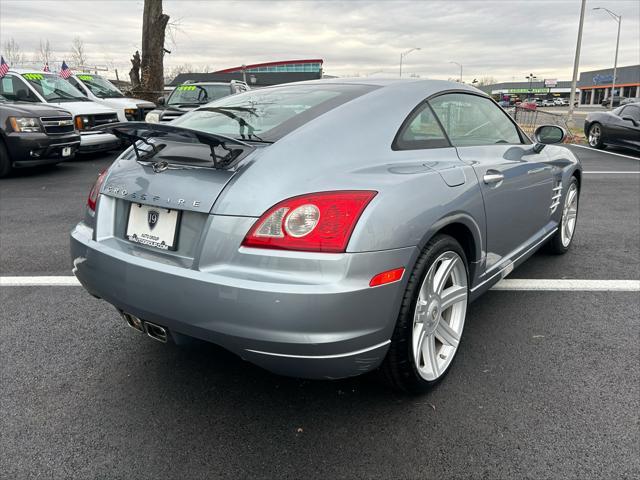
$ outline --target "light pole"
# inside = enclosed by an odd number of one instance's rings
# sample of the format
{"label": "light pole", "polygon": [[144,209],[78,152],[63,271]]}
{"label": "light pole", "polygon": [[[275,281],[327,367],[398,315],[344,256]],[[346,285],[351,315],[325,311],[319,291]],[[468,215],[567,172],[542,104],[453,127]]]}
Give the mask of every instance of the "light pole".
{"label": "light pole", "polygon": [[405,57],[412,52],[417,50],[421,50],[421,48],[419,47],[414,47],[400,54],[399,73],[399,78],[403,77],[402,76],[402,66],[404,57]]}
{"label": "light pole", "polygon": [[602,7],[597,7],[592,10],[604,10],[618,23],[616,46],[615,52],[614,67],[611,94],[610,109],[613,109],[614,105],[614,100],[617,69],[617,64],[619,45],[620,34],[621,26],[621,22],[622,16],[616,14],[610,10],[606,8]]}
{"label": "light pole", "polygon": [[570,96],[570,102],[567,122],[569,127],[574,127],[575,125],[573,119],[574,107],[578,72],[583,28],[584,22],[584,17],[586,2],[586,0],[582,0],[581,7],[579,24],[577,42],[575,54],[572,80]]}
{"label": "light pole", "polygon": [[537,79],[537,77],[532,74],[534,73],[530,73],[527,77],[525,77],[529,82],[529,95],[532,95],[532,84],[535,79]]}
{"label": "light pole", "polygon": [[450,63],[458,65],[460,69],[459,83],[462,83],[462,79],[463,65],[457,62],[453,61],[449,61],[448,63]]}

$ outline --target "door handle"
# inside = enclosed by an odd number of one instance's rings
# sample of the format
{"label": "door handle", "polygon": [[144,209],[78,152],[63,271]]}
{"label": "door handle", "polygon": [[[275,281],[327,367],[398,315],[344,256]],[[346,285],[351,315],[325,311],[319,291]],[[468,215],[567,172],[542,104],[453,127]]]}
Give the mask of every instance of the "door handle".
{"label": "door handle", "polygon": [[487,184],[497,184],[503,181],[505,176],[501,173],[497,171],[493,170],[489,170],[485,174],[483,178],[484,183]]}

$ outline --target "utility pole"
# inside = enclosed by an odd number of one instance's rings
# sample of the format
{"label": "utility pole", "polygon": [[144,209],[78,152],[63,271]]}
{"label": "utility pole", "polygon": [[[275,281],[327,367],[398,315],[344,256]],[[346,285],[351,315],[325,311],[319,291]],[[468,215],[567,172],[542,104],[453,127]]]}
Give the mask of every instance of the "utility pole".
{"label": "utility pole", "polygon": [[403,77],[402,76],[402,70],[403,58],[405,57],[412,52],[416,50],[420,50],[422,48],[418,47],[416,47],[408,50],[400,54],[399,71],[399,78]]}
{"label": "utility pole", "polygon": [[450,63],[458,65],[460,70],[459,81],[459,83],[462,83],[463,71],[463,65],[460,63],[453,61],[452,61],[447,62]]}
{"label": "utility pole", "polygon": [[[613,76],[611,94],[610,109],[613,110],[614,106],[614,100],[617,70],[617,64],[619,45],[621,26],[621,22],[622,16],[616,14],[610,10],[606,8],[602,7],[597,7],[592,10],[605,10],[618,24],[616,45],[615,54]],[[621,97],[621,95],[618,96]]]}
{"label": "utility pole", "polygon": [[573,72],[570,96],[569,102],[568,121],[567,121],[569,128],[574,126],[573,116],[577,81],[579,66],[580,54],[582,38],[586,0],[582,0],[578,32],[577,42],[575,54]]}

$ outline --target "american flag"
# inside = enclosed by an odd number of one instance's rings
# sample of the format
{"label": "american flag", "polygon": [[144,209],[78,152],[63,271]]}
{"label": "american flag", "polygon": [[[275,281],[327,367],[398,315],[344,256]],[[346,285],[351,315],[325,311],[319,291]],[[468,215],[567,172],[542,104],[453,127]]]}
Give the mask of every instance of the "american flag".
{"label": "american flag", "polygon": [[44,64],[43,71],[46,72],[50,72],[50,68],[49,67],[48,62]]}
{"label": "american flag", "polygon": [[2,56],[0,56],[0,78],[4,77],[6,73],[7,73],[9,69],[9,65],[7,64]]}
{"label": "american flag", "polygon": [[72,74],[72,72],[64,60],[63,59],[61,70],[59,74],[62,78],[66,79],[70,77]]}

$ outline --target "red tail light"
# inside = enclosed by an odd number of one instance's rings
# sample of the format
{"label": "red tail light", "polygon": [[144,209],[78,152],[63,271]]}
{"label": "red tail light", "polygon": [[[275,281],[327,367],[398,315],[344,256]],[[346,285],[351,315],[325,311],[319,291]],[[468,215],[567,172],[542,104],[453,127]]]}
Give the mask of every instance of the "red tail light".
{"label": "red tail light", "polygon": [[94,212],[96,208],[97,199],[102,185],[107,174],[107,169],[101,171],[98,176],[96,181],[92,187],[89,194],[87,201],[87,206]]}
{"label": "red tail light", "polygon": [[242,246],[262,248],[339,253],[345,251],[354,228],[364,209],[378,192],[372,191],[336,191],[309,194],[291,198],[277,204],[267,211],[253,226],[243,241]]}

